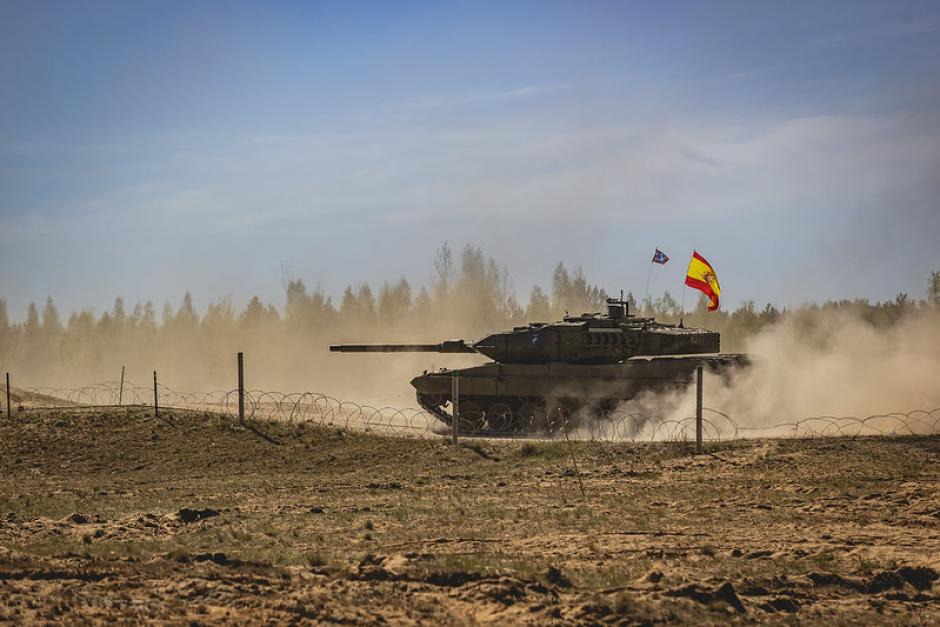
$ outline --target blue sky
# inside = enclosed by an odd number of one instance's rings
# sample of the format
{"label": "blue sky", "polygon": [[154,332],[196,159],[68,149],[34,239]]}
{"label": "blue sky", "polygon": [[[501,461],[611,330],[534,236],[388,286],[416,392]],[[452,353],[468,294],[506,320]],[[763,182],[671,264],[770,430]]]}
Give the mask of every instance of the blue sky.
{"label": "blue sky", "polygon": [[784,305],[831,298],[889,299],[902,290],[922,299],[930,271],[940,270],[940,9],[936,2],[676,3],[67,2],[5,2],[0,5],[0,277],[0,292],[15,319],[23,318],[27,303],[52,295],[61,309],[108,308],[115,298],[178,303],[184,291],[192,291],[199,306],[224,295],[241,304],[253,294],[279,304],[285,271],[338,297],[349,282],[428,278],[437,245],[472,243],[506,266],[522,301],[534,283],[547,288],[555,262],[578,266],[609,290],[643,291],[651,252],[659,245],[674,261],[654,274],[653,290],[680,293],[685,261],[695,247],[716,266],[729,307],[747,299]]}

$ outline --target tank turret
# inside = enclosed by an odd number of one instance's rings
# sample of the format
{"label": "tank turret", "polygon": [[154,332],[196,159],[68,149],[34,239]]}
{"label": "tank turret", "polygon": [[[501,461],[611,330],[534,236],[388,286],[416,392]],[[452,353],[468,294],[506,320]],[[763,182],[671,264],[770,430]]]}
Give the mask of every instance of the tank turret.
{"label": "tank turret", "polygon": [[607,313],[586,313],[579,316],[567,316],[561,321],[550,323],[532,323],[514,328],[510,331],[495,333],[469,344],[462,340],[448,340],[439,344],[417,344],[331,345],[330,350],[334,352],[422,352],[445,353],[479,353],[499,363],[512,364],[539,364],[558,363],[581,364],[614,364],[639,355],[652,356],[689,354],[717,353],[721,345],[718,332],[689,328],[656,322],[651,318],[638,317],[630,315],[627,302],[612,298],[607,300]]}

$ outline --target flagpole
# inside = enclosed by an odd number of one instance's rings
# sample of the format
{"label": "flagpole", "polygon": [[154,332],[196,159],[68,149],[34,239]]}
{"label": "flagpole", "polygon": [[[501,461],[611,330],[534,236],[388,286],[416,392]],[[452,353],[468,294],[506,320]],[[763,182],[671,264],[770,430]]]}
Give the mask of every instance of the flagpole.
{"label": "flagpole", "polygon": [[[685,310],[684,305],[688,286],[685,282],[685,276],[683,279],[683,285],[682,302],[681,306],[680,323],[682,317],[684,317]],[[695,253],[693,249],[693,257]],[[687,273],[688,275],[688,270]]]}
{"label": "flagpole", "polygon": [[649,297],[649,290],[651,274],[653,266],[653,261],[650,261],[650,264],[648,273],[648,277],[646,287],[646,293],[644,301],[644,311],[645,315],[649,315],[648,307]]}

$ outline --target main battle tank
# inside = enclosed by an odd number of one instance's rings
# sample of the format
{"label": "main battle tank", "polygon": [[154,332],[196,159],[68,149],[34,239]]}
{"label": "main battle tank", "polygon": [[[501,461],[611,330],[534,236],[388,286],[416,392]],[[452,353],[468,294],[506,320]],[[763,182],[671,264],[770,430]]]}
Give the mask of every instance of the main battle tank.
{"label": "main battle tank", "polygon": [[478,353],[494,360],[481,366],[424,373],[411,381],[419,404],[446,424],[452,425],[453,387],[457,375],[459,426],[463,432],[500,432],[549,430],[573,420],[582,409],[603,412],[648,390],[655,391],[684,386],[691,381],[696,367],[701,365],[713,372],[724,372],[747,363],[746,355],[719,354],[720,342],[719,332],[657,322],[652,318],[631,315],[626,300],[607,299],[607,312],[567,316],[555,323],[532,323],[488,336],[469,344],[462,340],[449,340],[436,344],[345,344],[329,346],[332,352],[365,353],[380,352]]}

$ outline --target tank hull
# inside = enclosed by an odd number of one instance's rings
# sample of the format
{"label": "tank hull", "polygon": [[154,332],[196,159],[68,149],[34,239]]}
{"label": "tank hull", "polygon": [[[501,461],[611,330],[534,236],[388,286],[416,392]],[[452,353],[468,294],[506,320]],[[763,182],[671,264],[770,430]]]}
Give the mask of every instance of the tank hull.
{"label": "tank hull", "polygon": [[581,365],[563,363],[531,364],[510,364],[493,362],[474,367],[425,373],[411,380],[419,403],[444,423],[451,425],[452,392],[455,374],[457,375],[461,426],[464,431],[536,431],[568,418],[584,406],[610,407],[619,402],[633,399],[642,392],[684,387],[693,380],[696,367],[702,365],[708,372],[725,373],[748,363],[745,354],[698,354],[655,357],[634,357],[615,364]]}

